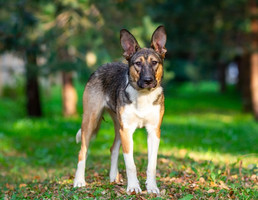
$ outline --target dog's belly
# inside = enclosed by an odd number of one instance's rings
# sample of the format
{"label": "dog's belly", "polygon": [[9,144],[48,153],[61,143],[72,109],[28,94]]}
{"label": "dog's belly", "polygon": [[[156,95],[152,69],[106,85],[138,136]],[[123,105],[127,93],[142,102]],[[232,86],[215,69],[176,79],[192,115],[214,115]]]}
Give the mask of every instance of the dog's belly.
{"label": "dog's belly", "polygon": [[139,108],[136,108],[135,104],[125,105],[121,118],[122,117],[123,126],[126,128],[131,128],[135,127],[138,128],[142,128],[148,125],[154,126],[155,127],[157,126],[159,122],[160,112],[160,105],[147,105],[143,107]]}

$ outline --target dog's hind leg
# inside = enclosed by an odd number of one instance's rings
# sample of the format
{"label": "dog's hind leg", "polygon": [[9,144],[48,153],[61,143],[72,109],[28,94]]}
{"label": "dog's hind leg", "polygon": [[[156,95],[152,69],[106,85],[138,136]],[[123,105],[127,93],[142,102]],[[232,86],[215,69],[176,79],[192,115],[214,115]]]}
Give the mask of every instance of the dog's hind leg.
{"label": "dog's hind leg", "polygon": [[99,126],[101,119],[102,114],[104,105],[103,95],[101,94],[96,94],[96,91],[94,95],[93,96],[91,89],[86,87],[86,89],[84,93],[83,102],[84,111],[81,129],[81,147],[78,158],[78,163],[74,181],[74,187],[81,187],[86,185],[85,178],[85,169],[87,153],[88,148],[91,137],[97,130]]}
{"label": "dog's hind leg", "polygon": [[121,144],[121,142],[119,130],[119,123],[118,123],[116,118],[111,115],[113,119],[115,130],[115,138],[112,146],[110,150],[111,152],[111,159],[110,176],[110,180],[111,184],[113,182],[119,183],[119,178],[118,163],[119,151]]}

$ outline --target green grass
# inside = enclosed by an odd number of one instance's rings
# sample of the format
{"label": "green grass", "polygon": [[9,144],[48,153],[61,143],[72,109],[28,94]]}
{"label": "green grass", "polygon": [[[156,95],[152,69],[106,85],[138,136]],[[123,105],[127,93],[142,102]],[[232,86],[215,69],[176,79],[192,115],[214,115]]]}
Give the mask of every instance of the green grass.
{"label": "green grass", "polygon": [[[119,184],[110,184],[108,176],[110,157],[109,149],[114,138],[112,120],[106,115],[97,138],[91,142],[86,170],[86,180],[88,184],[85,188],[73,189],[72,184],[77,162],[77,157],[80,145],[75,143],[75,135],[80,126],[81,121],[80,117],[66,119],[61,116],[61,91],[59,87],[53,87],[50,93],[46,91],[42,92],[45,117],[40,119],[30,119],[25,117],[24,98],[20,97],[16,100],[5,98],[0,99],[0,197],[11,199],[110,199],[218,199],[257,199],[257,194],[258,132],[258,125],[250,114],[241,113],[241,101],[234,88],[229,88],[228,93],[223,95],[218,93],[218,87],[217,83],[204,82],[196,85],[190,84],[176,85],[166,88],[165,114],[162,126],[162,132],[158,163],[157,178],[161,193],[160,197],[147,195],[144,184],[146,179],[147,155],[147,147],[146,134],[143,129],[137,131],[134,135],[135,160],[139,178],[143,191],[142,195],[126,195],[126,188],[125,168],[122,155],[120,155],[119,168],[124,181]],[[78,106],[79,113],[83,112],[81,99],[84,85],[76,84],[80,100]]]}

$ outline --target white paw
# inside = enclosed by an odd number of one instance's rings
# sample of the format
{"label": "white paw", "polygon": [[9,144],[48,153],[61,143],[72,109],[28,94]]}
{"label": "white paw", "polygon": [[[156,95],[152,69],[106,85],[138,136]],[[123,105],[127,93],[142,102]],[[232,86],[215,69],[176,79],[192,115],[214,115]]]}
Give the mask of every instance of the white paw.
{"label": "white paw", "polygon": [[160,194],[160,192],[156,184],[156,181],[147,181],[146,183],[147,193],[154,194]]}
{"label": "white paw", "polygon": [[142,192],[141,188],[140,188],[139,184],[137,184],[133,186],[128,186],[127,189],[127,193],[130,194],[134,193],[135,192],[137,194]]}
{"label": "white paw", "polygon": [[160,194],[160,192],[158,188],[159,187],[154,187],[150,188],[147,188],[147,193],[152,194]]}
{"label": "white paw", "polygon": [[113,182],[118,183],[120,182],[120,176],[118,172],[118,171],[115,173],[110,173],[110,183],[115,183]]}
{"label": "white paw", "polygon": [[84,179],[77,179],[75,178],[73,186],[76,187],[81,187],[86,186],[86,183]]}

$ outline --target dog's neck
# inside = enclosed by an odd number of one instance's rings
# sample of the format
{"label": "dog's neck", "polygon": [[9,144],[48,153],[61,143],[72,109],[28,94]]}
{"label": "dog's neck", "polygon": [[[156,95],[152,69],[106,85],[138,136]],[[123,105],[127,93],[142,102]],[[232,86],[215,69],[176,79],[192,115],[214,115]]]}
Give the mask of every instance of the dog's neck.
{"label": "dog's neck", "polygon": [[151,90],[137,90],[129,84],[125,91],[126,92],[127,92],[129,98],[132,103],[137,105],[137,107],[140,106],[144,107],[150,104],[153,104],[156,100],[162,93],[163,92],[163,88],[161,86],[154,88]]}

